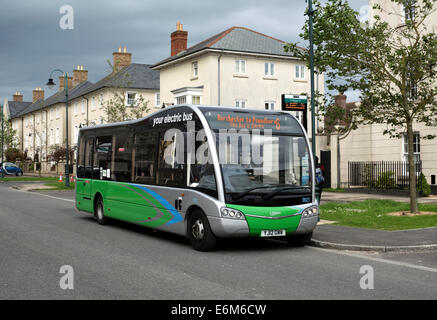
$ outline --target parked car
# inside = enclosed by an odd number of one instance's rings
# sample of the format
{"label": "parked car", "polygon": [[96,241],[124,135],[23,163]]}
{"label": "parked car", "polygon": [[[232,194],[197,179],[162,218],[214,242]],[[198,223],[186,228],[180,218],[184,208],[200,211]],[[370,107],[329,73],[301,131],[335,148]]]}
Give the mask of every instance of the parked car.
{"label": "parked car", "polygon": [[23,174],[23,172],[21,168],[14,164],[9,162],[5,162],[7,163],[0,163],[0,173],[5,173],[3,174],[11,175],[22,176]]}

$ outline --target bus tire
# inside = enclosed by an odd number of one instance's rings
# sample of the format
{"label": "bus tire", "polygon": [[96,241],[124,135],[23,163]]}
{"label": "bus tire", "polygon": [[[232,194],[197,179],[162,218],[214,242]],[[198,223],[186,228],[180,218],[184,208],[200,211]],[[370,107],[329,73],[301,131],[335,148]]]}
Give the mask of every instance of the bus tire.
{"label": "bus tire", "polygon": [[217,239],[213,233],[210,227],[209,222],[205,214],[200,210],[195,210],[189,218],[188,223],[188,235],[191,244],[194,249],[198,251],[210,251],[215,248],[217,243]]}
{"label": "bus tire", "polygon": [[312,232],[310,233],[287,236],[286,240],[290,245],[295,246],[302,246],[309,245],[313,234]]}
{"label": "bus tire", "polygon": [[104,214],[104,205],[103,200],[101,196],[99,196],[96,201],[95,207],[94,210],[94,216],[97,222],[101,225],[106,225],[107,223],[107,219]]}

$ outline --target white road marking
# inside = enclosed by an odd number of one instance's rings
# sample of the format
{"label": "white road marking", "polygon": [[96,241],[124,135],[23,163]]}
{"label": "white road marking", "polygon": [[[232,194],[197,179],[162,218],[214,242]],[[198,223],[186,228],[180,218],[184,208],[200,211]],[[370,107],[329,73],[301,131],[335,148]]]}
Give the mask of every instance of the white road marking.
{"label": "white road marking", "polygon": [[436,272],[437,274],[437,269],[429,267],[417,265],[412,264],[398,261],[388,260],[380,258],[372,257],[364,255],[357,254],[349,252],[345,252],[337,250],[331,249],[326,249],[314,247],[312,247],[306,246],[309,248],[316,250],[327,252],[354,257],[374,261],[405,267],[431,272]]}

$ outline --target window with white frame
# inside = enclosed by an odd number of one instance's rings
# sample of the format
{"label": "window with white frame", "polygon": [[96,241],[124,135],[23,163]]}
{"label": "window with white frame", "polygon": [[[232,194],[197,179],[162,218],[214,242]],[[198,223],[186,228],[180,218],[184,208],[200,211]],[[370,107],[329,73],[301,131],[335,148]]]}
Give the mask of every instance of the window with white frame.
{"label": "window with white frame", "polygon": [[236,61],[235,59],[235,73],[238,74],[245,74],[246,72],[246,60],[237,59]]}
{"label": "window with white frame", "polygon": [[127,106],[134,106],[136,102],[136,93],[134,92],[127,92],[126,97],[126,102]]}
{"label": "window with white frame", "polygon": [[185,104],[186,102],[186,96],[178,96],[180,97],[176,97],[176,104]]}
{"label": "window with white frame", "polygon": [[245,108],[246,106],[246,100],[242,99],[236,99],[235,102],[235,107],[240,108]]}
{"label": "window with white frame", "polygon": [[103,106],[103,94],[100,94],[99,97],[99,107],[102,108]]}
{"label": "window with white frame", "polygon": [[295,79],[302,80],[306,79],[305,78],[305,66],[303,65],[296,65],[295,68]]}
{"label": "window with white frame", "polygon": [[416,12],[416,0],[405,0],[404,3],[401,4],[401,17],[402,23],[405,23],[407,21],[409,21],[414,20]]}
{"label": "window with white frame", "polygon": [[78,140],[79,128],[77,125],[74,127],[74,132],[73,143],[77,143]]}
{"label": "window with white frame", "polygon": [[78,114],[78,103],[77,101],[74,105],[74,115],[77,116]]}
{"label": "window with white frame", "polygon": [[194,62],[192,62],[192,77],[198,77],[198,62],[196,61]]}
{"label": "window with white frame", "polygon": [[265,106],[265,110],[274,110],[275,108],[275,101],[265,101],[264,106]]}
{"label": "window with white frame", "polygon": [[155,107],[158,108],[160,107],[160,94],[161,93],[157,92],[155,94]]}
{"label": "window with white frame", "polygon": [[275,64],[271,62],[265,62],[264,69],[264,76],[268,76],[272,77],[275,76]]}
{"label": "window with white frame", "polygon": [[84,99],[82,99],[81,104],[81,113],[84,114],[86,110],[86,100]]}
{"label": "window with white frame", "polygon": [[94,111],[96,107],[96,98],[94,95],[91,100],[91,111]]}
{"label": "window with white frame", "polygon": [[52,127],[50,130],[50,145],[53,145],[54,143],[54,130]]}
{"label": "window with white frame", "polygon": [[56,107],[56,112],[55,110],[56,114],[56,119],[59,119],[60,115],[60,107]]}
{"label": "window with white frame", "polygon": [[194,96],[193,94],[192,99],[192,104],[199,105],[201,104],[201,97],[199,96]]}
{"label": "window with white frame", "polygon": [[60,132],[59,128],[56,128],[55,143],[58,144],[60,143]]}
{"label": "window with white frame", "polygon": [[[414,161],[416,162],[420,161],[420,134],[418,133],[414,133],[413,139],[413,143]],[[408,161],[408,138],[406,132],[403,136],[403,159],[404,161]]]}

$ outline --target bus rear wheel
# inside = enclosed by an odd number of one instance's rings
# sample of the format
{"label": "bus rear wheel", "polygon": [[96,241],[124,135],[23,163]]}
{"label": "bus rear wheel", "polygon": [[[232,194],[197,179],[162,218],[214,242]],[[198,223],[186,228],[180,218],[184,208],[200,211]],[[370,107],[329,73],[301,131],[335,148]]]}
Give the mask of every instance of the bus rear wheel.
{"label": "bus rear wheel", "polygon": [[302,246],[309,245],[313,234],[312,232],[310,233],[287,236],[286,240],[290,245],[295,246]]}
{"label": "bus rear wheel", "polygon": [[201,210],[195,210],[191,215],[188,222],[188,235],[191,244],[194,249],[198,251],[210,251],[215,248],[217,243],[217,239],[214,234],[213,234],[206,216]]}
{"label": "bus rear wheel", "polygon": [[102,197],[99,196],[96,201],[94,212],[94,216],[97,222],[101,225],[103,225],[107,224],[107,219],[104,215],[104,205]]}

